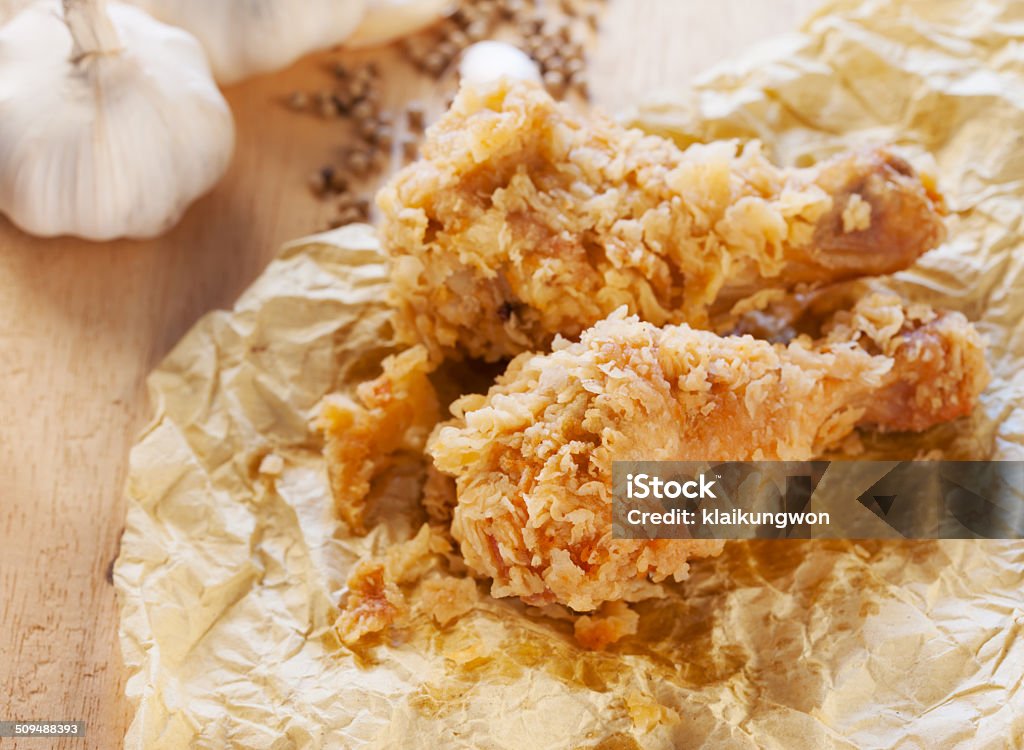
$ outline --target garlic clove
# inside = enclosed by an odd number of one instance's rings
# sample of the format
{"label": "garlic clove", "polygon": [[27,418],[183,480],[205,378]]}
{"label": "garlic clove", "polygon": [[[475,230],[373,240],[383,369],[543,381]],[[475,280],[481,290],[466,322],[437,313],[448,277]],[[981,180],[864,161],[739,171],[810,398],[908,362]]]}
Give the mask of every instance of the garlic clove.
{"label": "garlic clove", "polygon": [[40,0],[0,28],[0,211],[28,233],[44,236],[71,234],[94,240],[158,235],[174,224],[192,201],[211,188],[228,166],[234,142],[234,126],[229,107],[214,84],[200,44],[186,32],[157,22],[135,7],[98,0],[65,0],[70,9],[83,14],[74,39],[57,3]]}
{"label": "garlic clove", "polygon": [[504,77],[540,82],[542,78],[537,63],[519,48],[503,42],[487,40],[475,43],[464,51],[458,67],[461,83],[473,85],[486,84]]}
{"label": "garlic clove", "polygon": [[385,44],[418,31],[436,22],[455,9],[454,0],[370,0],[365,16],[354,34],[346,41],[345,46],[351,48],[363,48]]}
{"label": "garlic clove", "polygon": [[364,17],[368,0],[206,0],[129,0],[158,19],[186,30],[196,37],[206,51],[216,79],[224,85],[255,75],[285,68],[303,55],[344,42],[356,29]]}

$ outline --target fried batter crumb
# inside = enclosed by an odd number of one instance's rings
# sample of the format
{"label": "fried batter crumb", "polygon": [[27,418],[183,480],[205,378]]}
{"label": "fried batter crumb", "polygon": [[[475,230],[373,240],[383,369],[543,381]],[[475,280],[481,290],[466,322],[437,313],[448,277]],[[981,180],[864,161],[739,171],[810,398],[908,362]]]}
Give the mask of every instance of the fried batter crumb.
{"label": "fried batter crumb", "polygon": [[424,607],[439,625],[444,626],[457,619],[473,609],[477,600],[477,591],[475,581],[471,578],[457,578],[447,577],[425,580],[422,585],[423,603]]}
{"label": "fried batter crumb", "polygon": [[411,584],[421,579],[425,573],[435,565],[439,555],[443,555],[451,549],[451,545],[438,530],[424,523],[413,538],[403,543],[392,546],[386,551],[385,555],[388,577],[400,584]]}
{"label": "fried batter crumb", "polygon": [[580,645],[592,650],[602,650],[626,636],[636,634],[640,616],[623,601],[612,601],[604,604],[596,614],[580,616],[574,623],[574,634]]}
{"label": "fried batter crumb", "polygon": [[341,641],[350,648],[368,635],[382,631],[404,620],[408,612],[408,607],[404,596],[394,581],[388,578],[385,562],[366,560],[357,564],[348,580],[348,594],[345,606],[335,625],[335,629]]}
{"label": "fried batter crumb", "polygon": [[[400,586],[416,583],[436,565],[442,555],[450,550],[450,543],[425,523],[414,537],[405,542],[391,546],[381,558],[364,559],[356,564],[347,581],[347,593],[341,613],[334,627],[342,643],[351,647],[367,636],[394,627],[400,627],[409,621],[410,609],[408,601]],[[457,603],[453,598],[452,607]]]}
{"label": "fried batter crumb", "polygon": [[431,369],[425,347],[417,346],[388,358],[382,363],[383,372],[379,377],[358,386],[355,400],[339,393],[325,398],[315,426],[323,432],[325,439],[325,454],[333,497],[339,514],[354,533],[365,534],[366,501],[372,479],[391,462],[395,454],[401,451],[421,451],[431,429],[439,419],[440,409],[435,391],[427,376]]}
{"label": "fried batter crumb", "polygon": [[844,233],[860,232],[869,229],[871,224],[871,204],[866,201],[857,193],[851,193],[841,216]]}

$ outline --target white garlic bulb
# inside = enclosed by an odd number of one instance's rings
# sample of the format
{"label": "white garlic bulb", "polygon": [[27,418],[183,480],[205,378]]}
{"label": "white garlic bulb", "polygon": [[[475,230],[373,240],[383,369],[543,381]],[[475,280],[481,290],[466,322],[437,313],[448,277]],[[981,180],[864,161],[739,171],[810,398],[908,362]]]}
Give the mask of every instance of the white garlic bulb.
{"label": "white garlic bulb", "polygon": [[185,32],[157,22],[135,7],[98,0],[64,0],[64,15],[58,2],[36,2],[0,28],[0,211],[28,233],[45,236],[71,234],[95,240],[154,236],[173,226],[190,202],[211,188],[228,166],[234,143],[234,125],[229,108],[214,83],[199,43]]}
{"label": "white garlic bulb", "polygon": [[365,12],[366,0],[130,0],[162,21],[183,28],[195,36],[206,50],[216,79],[222,83],[231,83],[255,74],[273,71],[287,66],[305,54],[341,43],[357,28]]}
{"label": "white garlic bulb", "polygon": [[385,44],[417,31],[437,21],[455,8],[453,0],[369,0],[365,15],[357,30],[346,43],[345,47],[360,48]]}
{"label": "white garlic bulb", "polygon": [[503,78],[517,79],[540,82],[542,78],[537,63],[523,51],[512,45],[503,42],[487,40],[475,43],[463,52],[459,65],[459,74],[461,82],[471,85],[485,84]]}

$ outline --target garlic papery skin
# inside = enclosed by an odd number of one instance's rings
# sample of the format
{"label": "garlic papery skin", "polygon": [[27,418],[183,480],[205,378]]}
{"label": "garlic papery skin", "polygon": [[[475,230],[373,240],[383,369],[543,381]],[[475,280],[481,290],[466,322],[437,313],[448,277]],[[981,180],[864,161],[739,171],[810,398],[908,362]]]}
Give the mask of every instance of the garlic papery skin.
{"label": "garlic papery skin", "polygon": [[344,45],[349,48],[361,48],[382,45],[416,32],[438,21],[456,8],[453,0],[369,0],[365,15],[357,30]]}
{"label": "garlic papery skin", "polygon": [[160,20],[184,29],[194,35],[206,49],[216,80],[225,85],[253,75],[284,68],[305,54],[339,44],[348,38],[361,22],[366,8],[366,0],[130,0]]}
{"label": "garlic papery skin", "polygon": [[156,21],[137,8],[103,0],[65,0],[66,14],[56,1],[37,2],[0,27],[0,211],[26,232],[42,236],[69,234],[95,240],[159,235],[174,224],[193,200],[210,189],[227,168],[234,145],[234,125],[228,105],[218,90],[198,42],[187,33]]}

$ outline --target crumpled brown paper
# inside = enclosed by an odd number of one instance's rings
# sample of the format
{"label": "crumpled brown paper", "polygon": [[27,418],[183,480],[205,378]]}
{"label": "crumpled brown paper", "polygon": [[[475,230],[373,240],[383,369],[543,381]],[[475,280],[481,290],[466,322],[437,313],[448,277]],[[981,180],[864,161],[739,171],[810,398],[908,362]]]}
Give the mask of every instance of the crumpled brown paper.
{"label": "crumpled brown paper", "polygon": [[[407,515],[394,512],[365,539],[352,538],[333,516],[323,463],[308,424],[322,395],[372,374],[392,345],[382,296],[387,272],[370,228],[354,226],[290,244],[229,313],[210,314],[191,331],[149,380],[157,414],[132,453],[127,523],[115,576],[123,605],[121,637],[137,712],[126,738],[126,748],[777,748],[1007,748],[1024,746],[1024,542],[735,542],[662,600],[640,604],[640,632],[604,653],[582,652],[572,640],[571,624],[482,593],[475,610],[443,629],[420,617],[386,644],[353,656],[331,632],[348,569],[356,558],[411,535]],[[1024,459],[1024,147],[1024,17],[1018,2],[834,2],[796,34],[764,46],[700,79],[691,93],[659,97],[632,113],[633,122],[683,141],[756,136],[783,162],[800,163],[857,143],[887,141],[934,154],[955,215],[949,242],[888,283],[913,298],[964,311],[988,335],[994,379],[974,420],[922,438],[920,447],[956,444],[960,452]],[[395,471],[380,490],[385,497],[415,499],[417,473]]]}

